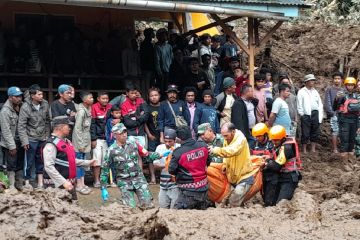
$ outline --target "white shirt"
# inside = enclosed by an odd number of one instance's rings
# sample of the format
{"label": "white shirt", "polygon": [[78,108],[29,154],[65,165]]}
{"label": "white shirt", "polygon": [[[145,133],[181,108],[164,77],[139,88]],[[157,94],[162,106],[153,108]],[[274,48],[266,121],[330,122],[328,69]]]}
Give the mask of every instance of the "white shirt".
{"label": "white shirt", "polygon": [[323,118],[323,106],[321,98],[318,92],[318,91],[313,88],[309,90],[305,87],[304,87],[299,90],[297,97],[297,109],[300,116],[307,115],[311,116],[311,112],[316,109],[319,113],[319,123],[321,123]]}

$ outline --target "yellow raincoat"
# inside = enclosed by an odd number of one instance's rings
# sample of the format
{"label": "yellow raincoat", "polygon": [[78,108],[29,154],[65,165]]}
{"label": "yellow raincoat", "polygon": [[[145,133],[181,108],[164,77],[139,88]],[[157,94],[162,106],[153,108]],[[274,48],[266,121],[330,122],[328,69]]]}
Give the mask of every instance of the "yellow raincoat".
{"label": "yellow raincoat", "polygon": [[237,184],[244,179],[250,177],[253,173],[252,162],[251,164],[249,147],[246,139],[244,135],[240,130],[236,130],[235,136],[232,141],[228,145],[227,141],[224,141],[223,147],[216,147],[213,149],[213,153],[223,158],[223,162],[226,169],[226,173],[228,180],[231,184]]}

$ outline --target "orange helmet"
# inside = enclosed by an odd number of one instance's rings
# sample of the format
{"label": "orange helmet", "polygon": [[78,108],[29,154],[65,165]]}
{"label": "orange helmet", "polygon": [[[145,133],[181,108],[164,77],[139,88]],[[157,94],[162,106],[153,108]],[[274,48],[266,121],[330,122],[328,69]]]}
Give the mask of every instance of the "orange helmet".
{"label": "orange helmet", "polygon": [[356,85],[357,84],[357,80],[355,78],[351,77],[347,77],[344,81],[344,85],[348,84],[352,84]]}
{"label": "orange helmet", "polygon": [[284,127],[279,125],[275,125],[277,126],[274,126],[270,129],[269,134],[269,139],[272,140],[280,140],[286,137],[286,131]]}
{"label": "orange helmet", "polygon": [[253,137],[257,137],[260,136],[267,134],[268,134],[269,130],[266,124],[262,123],[257,123],[252,129],[252,133]]}

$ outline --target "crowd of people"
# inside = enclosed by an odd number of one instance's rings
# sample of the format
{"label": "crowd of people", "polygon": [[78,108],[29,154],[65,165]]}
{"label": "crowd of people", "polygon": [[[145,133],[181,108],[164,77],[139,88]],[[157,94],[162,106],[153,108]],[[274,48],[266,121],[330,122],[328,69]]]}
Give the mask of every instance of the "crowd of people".
{"label": "crowd of people", "polygon": [[[255,180],[250,154],[263,156],[263,198],[266,206],[271,206],[283,199],[291,199],[301,177],[302,164],[296,138],[300,136],[303,153],[316,152],[316,145],[325,111],[331,122],[333,151],[346,155],[353,154],[360,112],[357,80],[350,77],[344,78],[340,72],[333,75],[333,85],[326,90],[324,106],[315,85],[316,77],[312,74],[304,75],[304,86],[298,90],[286,73],[279,73],[276,85],[271,70],[263,68],[256,71],[254,86],[250,85],[246,69],[241,69],[238,49],[227,36],[200,35],[198,47],[190,52],[178,42],[177,33],[168,33],[166,29],[159,29],[156,33],[157,42],[153,44],[154,30],[147,28],[144,32],[145,38],[139,48],[136,41],[132,42],[134,49],[139,52],[139,67],[144,75],[139,84],[145,86],[146,91],[135,81],[126,86],[126,95],[121,95],[110,101],[107,92],[97,92],[95,104],[93,93],[80,90],[81,103],[75,103],[75,88],[65,83],[58,87],[58,99],[50,104],[44,99],[42,89],[36,83],[23,92],[17,87],[10,87],[7,92],[8,98],[1,110],[0,119],[3,158],[7,168],[11,191],[41,189],[48,186],[60,187],[69,190],[75,199],[77,193],[87,195],[93,190],[86,185],[85,174],[90,166],[93,174],[93,188],[100,188],[103,201],[109,198],[107,187],[119,187],[124,205],[136,207],[135,193],[138,197],[140,206],[146,208],[153,206],[149,184],[157,184],[156,170],[161,169],[159,201],[160,207],[184,209],[191,208],[204,209],[213,204],[208,199],[209,183],[207,177],[207,166],[212,163],[221,163],[223,172],[234,189],[223,202],[230,206],[241,206]],[[129,57],[124,63],[133,73],[135,57]],[[150,177],[149,183],[144,176],[143,169],[146,165],[149,169]]]}

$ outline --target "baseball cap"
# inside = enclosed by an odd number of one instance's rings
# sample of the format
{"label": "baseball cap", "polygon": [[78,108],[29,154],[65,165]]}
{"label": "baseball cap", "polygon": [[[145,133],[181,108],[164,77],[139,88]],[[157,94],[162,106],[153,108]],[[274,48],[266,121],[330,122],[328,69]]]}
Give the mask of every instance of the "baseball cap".
{"label": "baseball cap", "polygon": [[74,125],[74,123],[70,121],[69,117],[67,116],[58,116],[54,118],[53,117],[52,123],[53,127],[64,124],[70,125]]}
{"label": "baseball cap", "polygon": [[15,86],[12,87],[8,88],[7,92],[8,96],[19,96],[23,94],[24,93],[20,90],[21,89]]}
{"label": "baseball cap", "polygon": [[169,129],[165,129],[164,134],[164,138],[167,139],[174,139],[172,140],[176,139],[176,136],[177,138],[176,130],[168,128]]}
{"label": "baseball cap", "polygon": [[204,124],[200,124],[198,127],[198,132],[197,130],[198,135],[201,135],[205,133],[207,131],[205,130],[211,129],[211,127],[210,123],[202,123]]}
{"label": "baseball cap", "polygon": [[176,85],[172,84],[171,86],[170,84],[165,92],[167,93],[170,92],[173,92],[171,91],[179,93],[178,87]]}
{"label": "baseball cap", "polygon": [[111,130],[112,133],[122,133],[127,130],[127,129],[123,123],[119,123],[115,125],[114,125]]}
{"label": "baseball cap", "polygon": [[67,91],[71,90],[71,86],[70,86],[66,84],[63,84],[59,86],[58,89],[58,93],[62,94]]}

